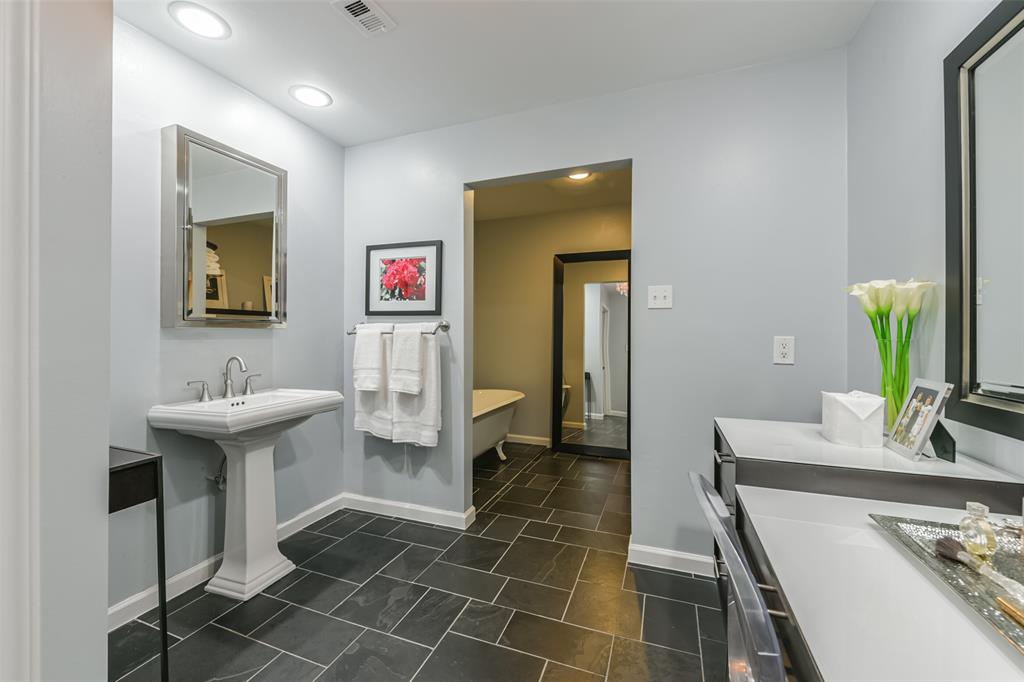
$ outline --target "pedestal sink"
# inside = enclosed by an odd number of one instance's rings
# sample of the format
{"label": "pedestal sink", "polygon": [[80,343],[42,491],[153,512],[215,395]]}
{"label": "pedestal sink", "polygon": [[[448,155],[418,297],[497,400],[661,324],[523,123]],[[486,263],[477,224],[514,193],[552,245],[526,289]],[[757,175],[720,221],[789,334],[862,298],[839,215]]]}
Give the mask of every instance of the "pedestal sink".
{"label": "pedestal sink", "polygon": [[277,543],[277,526],[273,450],[282,433],[318,413],[332,411],[341,405],[343,398],[337,391],[291,389],[276,389],[204,402],[197,401],[154,406],[147,412],[150,425],[217,442],[227,456],[227,496],[223,561],[216,574],[205,587],[207,591],[242,600],[247,600],[296,567],[280,553]]}

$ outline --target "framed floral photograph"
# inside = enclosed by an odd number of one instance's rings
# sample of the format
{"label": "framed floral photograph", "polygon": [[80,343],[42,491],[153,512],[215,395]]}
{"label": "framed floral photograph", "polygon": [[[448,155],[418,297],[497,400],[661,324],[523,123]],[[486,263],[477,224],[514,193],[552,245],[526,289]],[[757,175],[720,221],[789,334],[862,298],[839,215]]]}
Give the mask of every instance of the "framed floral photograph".
{"label": "framed floral photograph", "polygon": [[942,410],[953,388],[952,384],[915,379],[904,403],[895,421],[892,431],[886,440],[886,446],[907,456],[915,457],[923,452],[933,430],[938,422]]}
{"label": "framed floral photograph", "polygon": [[442,242],[438,240],[366,246],[366,315],[441,315]]}

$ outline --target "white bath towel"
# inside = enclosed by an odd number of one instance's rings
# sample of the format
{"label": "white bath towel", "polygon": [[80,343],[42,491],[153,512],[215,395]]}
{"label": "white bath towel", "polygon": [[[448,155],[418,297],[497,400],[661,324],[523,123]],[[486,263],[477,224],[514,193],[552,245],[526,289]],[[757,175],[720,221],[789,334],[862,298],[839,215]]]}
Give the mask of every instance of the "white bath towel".
{"label": "white bath towel", "polygon": [[371,391],[357,390],[355,394],[354,427],[357,431],[362,431],[386,440],[391,440],[393,435],[393,405],[394,395],[387,389],[386,380],[389,367],[393,338],[391,334],[381,335],[382,359],[381,375],[384,379],[380,390]]}
{"label": "white bath towel", "polygon": [[[417,395],[421,392],[422,384],[422,338],[424,331],[424,325],[417,323],[412,324],[396,324],[395,326],[388,385],[390,391],[404,394]],[[428,331],[433,331],[434,325],[430,324]]]}
{"label": "white bath towel", "polygon": [[[421,339],[422,388],[418,395],[389,391],[392,395],[393,423],[392,440],[397,443],[410,443],[421,446],[432,447],[438,445],[438,434],[442,425],[441,396],[440,348],[437,335],[423,333]],[[427,323],[422,327],[426,332],[434,329],[434,323]]]}
{"label": "white bath towel", "polygon": [[390,354],[385,348],[384,339],[386,335],[381,334],[393,330],[393,324],[361,324],[357,328],[353,360],[353,376],[354,388],[358,391],[380,391],[387,392],[386,385],[386,378],[385,357]]}

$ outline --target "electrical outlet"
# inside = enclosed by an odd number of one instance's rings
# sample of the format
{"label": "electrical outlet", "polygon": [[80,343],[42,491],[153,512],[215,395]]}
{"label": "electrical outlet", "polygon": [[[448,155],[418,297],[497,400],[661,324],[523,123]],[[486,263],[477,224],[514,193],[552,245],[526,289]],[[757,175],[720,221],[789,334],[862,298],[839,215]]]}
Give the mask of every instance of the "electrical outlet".
{"label": "electrical outlet", "polygon": [[648,309],[670,309],[673,305],[673,287],[670,285],[659,285],[655,286],[648,286]]}
{"label": "electrical outlet", "polygon": [[795,337],[791,336],[775,336],[773,342],[773,363],[777,365],[791,365],[795,364]]}

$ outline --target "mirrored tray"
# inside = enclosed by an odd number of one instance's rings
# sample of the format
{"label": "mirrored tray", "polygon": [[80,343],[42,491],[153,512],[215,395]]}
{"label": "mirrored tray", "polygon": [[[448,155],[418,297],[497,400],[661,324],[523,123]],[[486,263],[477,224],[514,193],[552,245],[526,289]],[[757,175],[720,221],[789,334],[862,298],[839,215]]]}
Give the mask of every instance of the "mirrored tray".
{"label": "mirrored tray", "polygon": [[[936,540],[947,535],[961,541],[961,535],[957,526],[916,519],[870,514],[871,518],[883,529],[898,540],[916,557],[949,586],[1019,651],[1024,654],[1024,629],[1002,611],[995,600],[999,596],[1009,597],[1002,588],[962,564],[935,556],[934,548]],[[1022,554],[1023,545],[1020,539],[1001,533],[996,553],[992,557],[993,567],[1005,576],[1024,583],[1024,558]]]}

